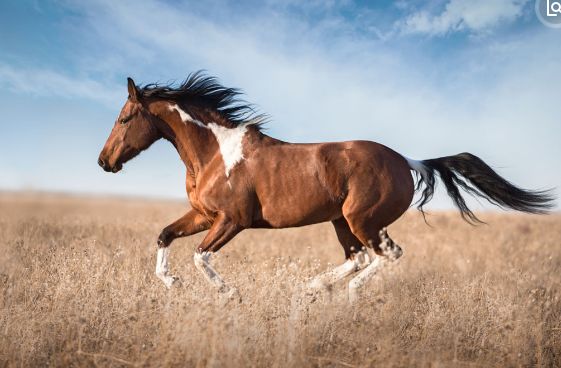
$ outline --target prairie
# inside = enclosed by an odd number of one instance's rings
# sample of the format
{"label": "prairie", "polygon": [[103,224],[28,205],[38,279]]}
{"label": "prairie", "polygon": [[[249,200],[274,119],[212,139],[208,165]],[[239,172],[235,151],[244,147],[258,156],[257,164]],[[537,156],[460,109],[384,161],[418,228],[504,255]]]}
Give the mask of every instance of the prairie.
{"label": "prairie", "polygon": [[412,209],[388,229],[393,239],[404,248],[404,256],[366,285],[357,304],[348,304],[346,281],[313,299],[303,293],[305,282],[313,275],[343,261],[343,254],[330,223],[283,230],[244,230],[211,261],[226,281],[238,288],[243,302],[224,303],[193,266],[192,251],[205,233],[174,241],[171,252],[171,271],[182,279],[181,286],[167,291],[154,273],[157,236],[162,228],[185,213],[188,203],[133,199],[79,197],[43,194],[0,193],[0,367],[31,366],[89,366],[345,367],[393,366],[398,367],[561,366],[561,215],[535,216],[493,212],[478,214],[489,224],[473,227],[463,222],[457,212],[431,212],[428,227],[420,214]]}

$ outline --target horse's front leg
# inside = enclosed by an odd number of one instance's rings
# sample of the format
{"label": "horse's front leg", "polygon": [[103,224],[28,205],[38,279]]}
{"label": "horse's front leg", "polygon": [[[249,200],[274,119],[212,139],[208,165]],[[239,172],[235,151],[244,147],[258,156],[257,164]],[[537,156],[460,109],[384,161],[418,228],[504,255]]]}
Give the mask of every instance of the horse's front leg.
{"label": "horse's front leg", "polygon": [[168,259],[170,250],[169,246],[174,239],[181,237],[192,235],[210,228],[210,222],[198,212],[192,209],[179,219],[162,230],[158,238],[158,246],[156,268],[156,274],[164,283],[167,288],[170,288],[178,279],[178,278],[169,274],[169,263]]}
{"label": "horse's front leg", "polygon": [[217,251],[243,229],[241,225],[224,214],[220,213],[216,218],[209,232],[197,249],[194,256],[194,263],[198,270],[201,271],[209,283],[220,292],[225,294],[230,298],[236,296],[237,290],[228,286],[223,280],[216,270],[210,264],[210,258],[213,253]]}

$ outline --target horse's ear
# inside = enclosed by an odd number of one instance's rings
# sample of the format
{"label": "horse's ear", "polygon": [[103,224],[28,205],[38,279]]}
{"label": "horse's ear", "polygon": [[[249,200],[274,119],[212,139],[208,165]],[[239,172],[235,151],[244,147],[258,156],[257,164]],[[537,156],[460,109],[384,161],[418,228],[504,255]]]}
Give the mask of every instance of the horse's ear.
{"label": "horse's ear", "polygon": [[129,99],[134,102],[138,102],[138,91],[136,86],[135,83],[132,78],[129,77],[127,78],[128,86]]}

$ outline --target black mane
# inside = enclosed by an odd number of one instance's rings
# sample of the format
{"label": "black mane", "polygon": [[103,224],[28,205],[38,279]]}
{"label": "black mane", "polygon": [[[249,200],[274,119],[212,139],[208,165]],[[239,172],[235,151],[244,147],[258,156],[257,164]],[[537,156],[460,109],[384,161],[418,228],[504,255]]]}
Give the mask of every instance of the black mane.
{"label": "black mane", "polygon": [[151,98],[158,98],[180,102],[187,100],[189,104],[193,104],[216,110],[220,113],[230,122],[235,125],[250,123],[259,128],[267,121],[268,117],[264,114],[257,114],[252,105],[239,98],[243,94],[239,89],[223,87],[219,82],[217,78],[207,75],[202,71],[198,71],[188,75],[187,79],[176,88],[172,84],[164,85],[153,83],[137,88],[140,97]]}

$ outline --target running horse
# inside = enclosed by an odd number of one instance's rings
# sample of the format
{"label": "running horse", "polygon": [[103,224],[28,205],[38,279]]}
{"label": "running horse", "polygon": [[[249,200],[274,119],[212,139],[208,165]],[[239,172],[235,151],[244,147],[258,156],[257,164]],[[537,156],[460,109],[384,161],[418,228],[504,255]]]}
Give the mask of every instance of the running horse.
{"label": "running horse", "polygon": [[532,191],[518,188],[500,176],[479,158],[469,153],[419,161],[408,158],[381,144],[369,141],[355,141],[309,144],[287,143],[264,134],[261,128],[267,119],[265,115],[254,113],[252,106],[240,100],[240,90],[223,87],[216,79],[201,72],[192,73],[180,86],[151,84],[141,87],[128,77],[128,97],[99,156],[98,163],[106,172],[118,173],[129,160],[163,137],[175,147],[186,167],[186,191],[192,207],[185,215],[162,230],[158,238],[156,274],[169,289],[178,279],[170,274],[168,261],[170,246],[174,239],[209,230],[194,252],[195,266],[219,292],[232,296],[238,291],[226,283],[210,263],[210,258],[241,231],[250,228],[280,228],[295,227],[331,221],[346,258],[343,264],[316,277],[308,285],[311,290],[320,290],[354,273],[358,273],[349,283],[349,297],[354,300],[360,287],[384,265],[402,256],[402,249],[388,236],[386,227],[394,222],[410,207],[415,191],[421,192],[418,207],[421,211],[433,195],[437,177],[441,179],[463,218],[471,223],[481,222],[465,203],[459,189],[484,198],[498,206],[531,213],[543,213],[553,206],[553,197],[549,191]]}

